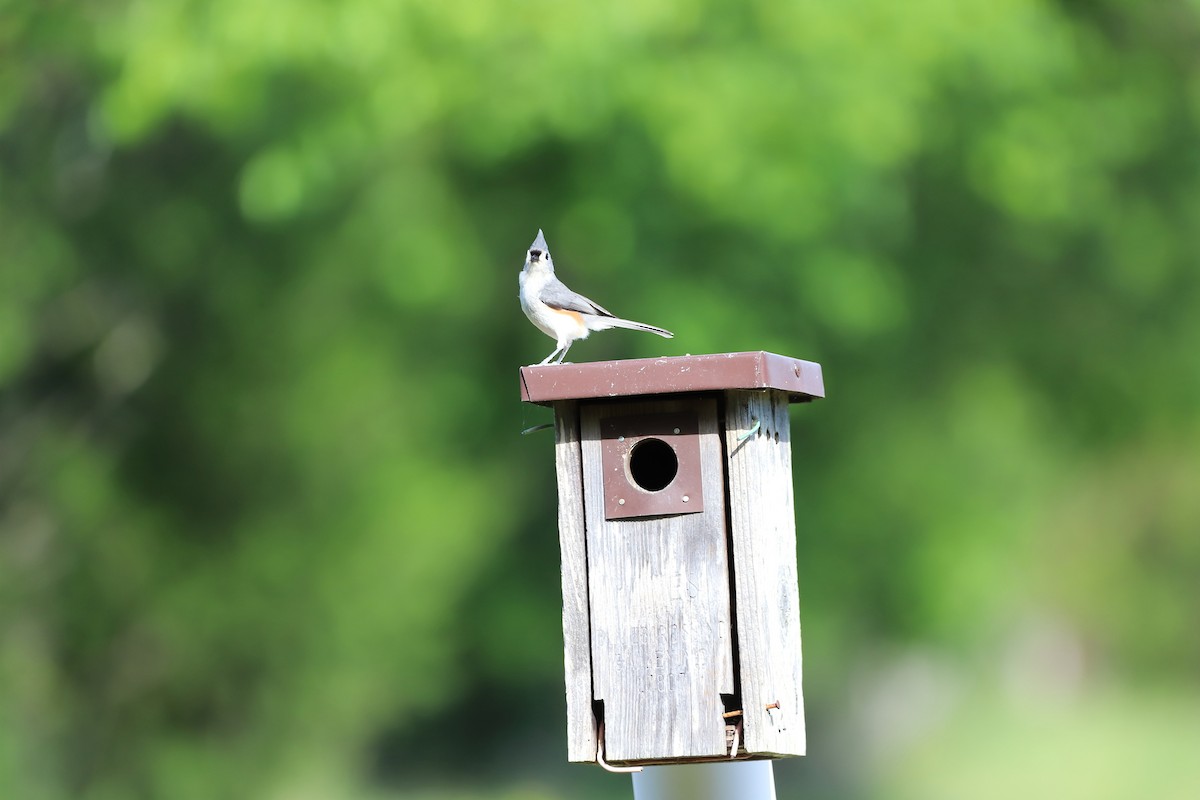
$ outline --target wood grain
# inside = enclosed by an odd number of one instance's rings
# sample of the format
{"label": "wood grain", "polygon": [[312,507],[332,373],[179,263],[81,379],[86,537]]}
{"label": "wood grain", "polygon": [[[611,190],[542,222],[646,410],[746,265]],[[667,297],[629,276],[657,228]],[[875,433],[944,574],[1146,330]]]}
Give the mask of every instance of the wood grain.
{"label": "wood grain", "polygon": [[[804,755],[806,745],[803,709],[801,641],[796,553],[795,515],[792,482],[788,396],[780,391],[726,391],[725,443],[728,454],[728,483],[742,700],[743,704],[745,748],[748,752],[781,755]],[[752,429],[758,421],[759,429],[743,442],[738,438]],[[777,702],[778,709],[767,710]]]}
{"label": "wood grain", "polygon": [[[725,755],[725,709],[719,695],[734,691],[722,450],[715,400],[706,398],[636,402],[590,403],[581,406],[582,456],[592,630],[593,696],[604,703],[606,759],[613,761]],[[608,521],[604,516],[600,423],[606,416],[685,411],[698,414],[705,508],[703,513]]]}
{"label": "wood grain", "polygon": [[596,724],[592,704],[589,608],[582,461],[578,417],[578,404],[573,401],[555,403],[555,458],[559,501],[558,520],[561,557],[565,676],[567,711],[567,738],[568,760],[574,762],[594,762],[596,753]]}

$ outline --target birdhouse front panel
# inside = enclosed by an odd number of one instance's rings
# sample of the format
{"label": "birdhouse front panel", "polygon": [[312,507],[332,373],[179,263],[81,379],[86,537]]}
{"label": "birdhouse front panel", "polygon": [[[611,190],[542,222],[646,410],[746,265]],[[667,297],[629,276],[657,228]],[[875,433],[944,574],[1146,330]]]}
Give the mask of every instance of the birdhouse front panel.
{"label": "birdhouse front panel", "polygon": [[727,755],[723,697],[734,693],[726,505],[717,401],[711,397],[674,400],[597,402],[580,404],[584,505],[591,625],[593,698],[603,711],[605,756],[613,762]]}

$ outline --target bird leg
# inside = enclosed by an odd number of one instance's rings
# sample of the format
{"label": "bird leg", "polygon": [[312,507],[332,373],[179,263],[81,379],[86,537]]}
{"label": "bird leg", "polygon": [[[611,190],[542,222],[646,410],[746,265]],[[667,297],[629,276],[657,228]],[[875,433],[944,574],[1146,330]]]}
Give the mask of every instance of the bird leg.
{"label": "bird leg", "polygon": [[560,351],[564,351],[562,347],[558,347],[553,351],[544,359],[535,366],[544,366],[549,364],[555,357],[559,355]]}

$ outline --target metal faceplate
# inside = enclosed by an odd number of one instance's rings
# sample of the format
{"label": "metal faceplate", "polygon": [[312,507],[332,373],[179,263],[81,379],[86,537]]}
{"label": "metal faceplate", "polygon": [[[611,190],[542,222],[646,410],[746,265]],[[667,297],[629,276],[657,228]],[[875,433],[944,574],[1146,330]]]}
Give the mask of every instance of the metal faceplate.
{"label": "metal faceplate", "polygon": [[[695,412],[676,412],[605,417],[600,422],[605,518],[610,520],[665,515],[699,513],[704,510],[698,421]],[[671,453],[674,457],[675,473],[670,477]]]}

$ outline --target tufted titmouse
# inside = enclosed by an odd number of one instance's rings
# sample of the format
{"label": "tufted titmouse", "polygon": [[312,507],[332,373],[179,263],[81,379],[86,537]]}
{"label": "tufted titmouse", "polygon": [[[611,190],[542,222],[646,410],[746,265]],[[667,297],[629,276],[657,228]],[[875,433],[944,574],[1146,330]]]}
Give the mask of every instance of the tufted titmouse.
{"label": "tufted titmouse", "polygon": [[540,229],[529,250],[519,279],[521,307],[525,314],[538,329],[556,340],[557,348],[537,366],[549,364],[557,356],[556,364],[561,364],[573,341],[587,338],[590,332],[619,327],[650,332],[666,338],[673,338],[672,332],[654,326],[619,318],[589,299],[571,290],[555,277],[553,263],[543,234]]}

